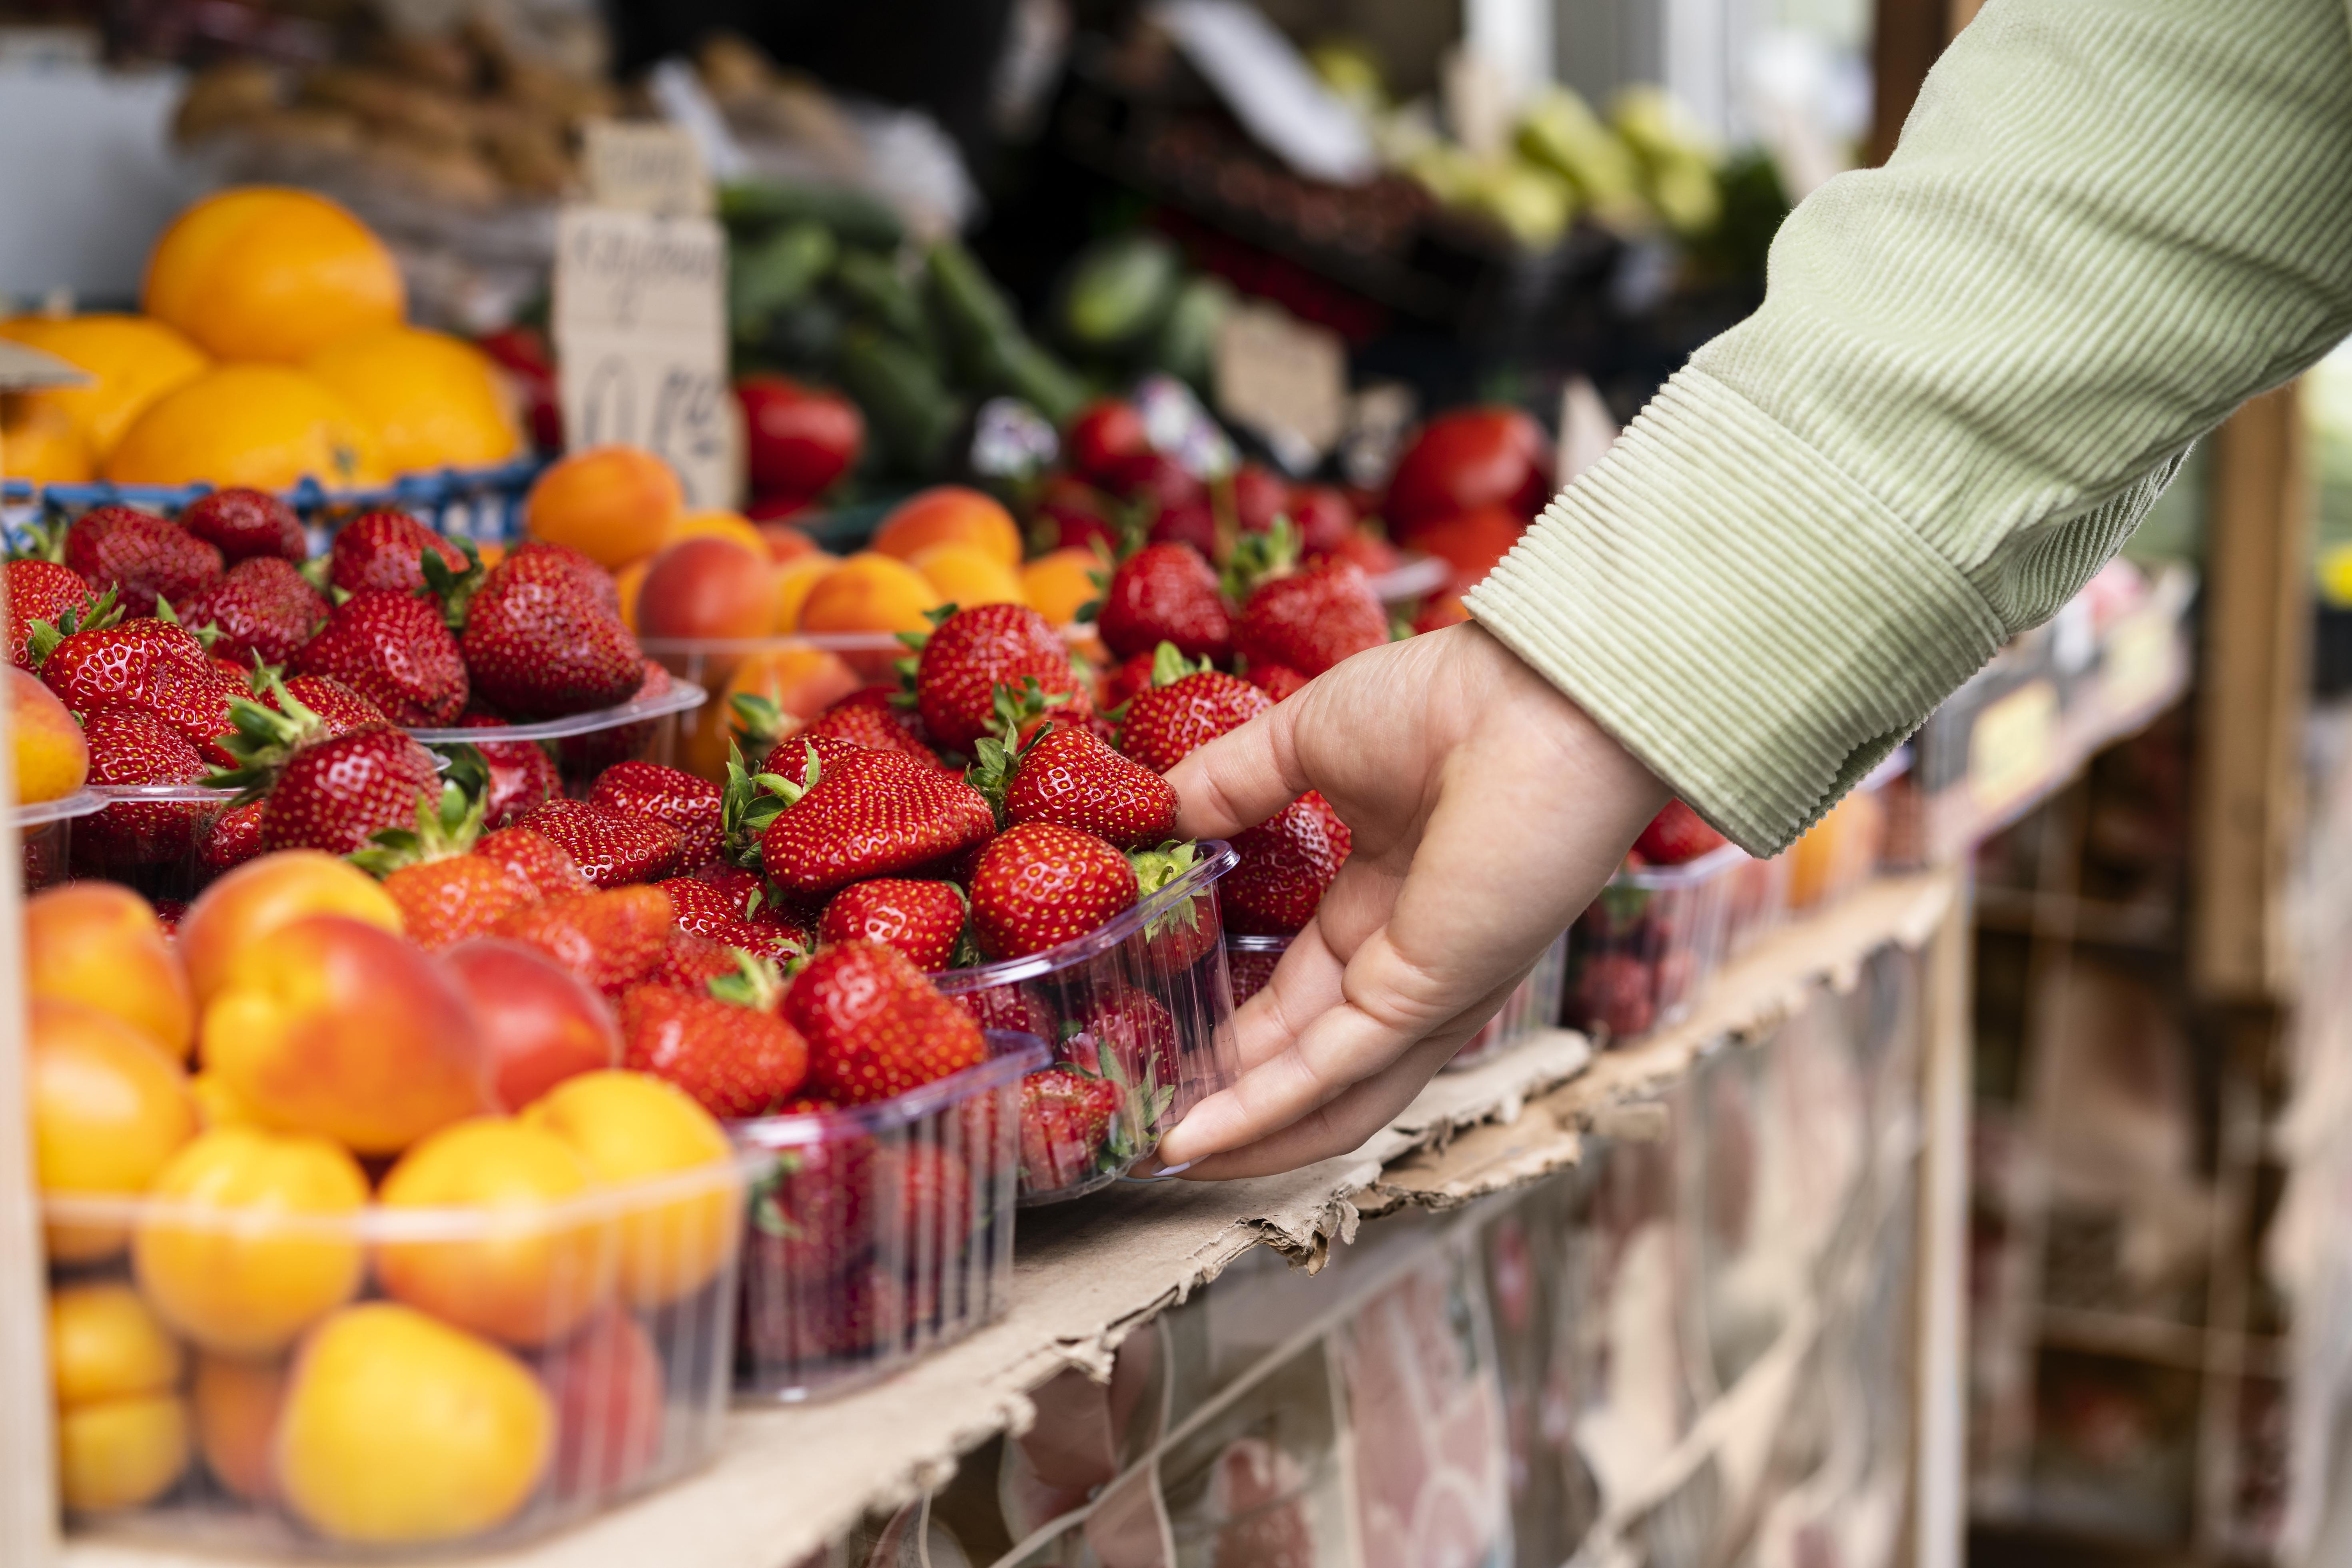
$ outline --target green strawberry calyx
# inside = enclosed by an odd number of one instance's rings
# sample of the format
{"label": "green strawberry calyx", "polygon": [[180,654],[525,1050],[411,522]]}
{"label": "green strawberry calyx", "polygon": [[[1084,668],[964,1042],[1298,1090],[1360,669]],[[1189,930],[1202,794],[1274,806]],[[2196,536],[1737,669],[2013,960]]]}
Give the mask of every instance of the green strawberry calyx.
{"label": "green strawberry calyx", "polygon": [[115,588],[110,586],[93,600],[85,613],[68,607],[55,622],[42,621],[34,623],[28,630],[27,645],[31,668],[39,669],[60,642],[78,632],[100,629],[119,624],[123,615]]}
{"label": "green strawberry calyx", "polygon": [[786,721],[781,706],[771,699],[757,693],[736,693],[730,699],[731,736],[745,749],[764,754],[784,732]]}
{"label": "green strawberry calyx", "polygon": [[1156,689],[1171,686],[1192,675],[1212,672],[1214,668],[1213,661],[1204,658],[1197,661],[1187,660],[1174,644],[1162,640],[1155,647],[1150,674],[1150,685]]}
{"label": "green strawberry calyx", "polygon": [[784,988],[784,976],[774,963],[740,948],[730,948],[737,967],[733,973],[714,977],[706,985],[709,994],[719,1001],[761,1012],[772,1011]]}
{"label": "green strawberry calyx", "polygon": [[373,836],[371,847],[351,852],[344,858],[380,879],[404,867],[451,858],[470,852],[484,826],[485,801],[479,795],[470,794],[460,782],[445,781],[438,800],[420,795],[415,827],[384,829]]}
{"label": "green strawberry calyx", "polygon": [[781,812],[797,802],[818,782],[822,767],[814,745],[806,745],[805,785],[772,773],[753,773],[744,760],[740,747],[731,738],[721,805],[722,855],[733,865],[757,871],[765,870],[759,843],[767,827]]}
{"label": "green strawberry calyx", "polygon": [[274,700],[275,708],[247,699],[232,698],[227,704],[232,728],[217,743],[235,759],[236,767],[215,770],[206,782],[217,787],[238,789],[238,805],[264,796],[288,760],[298,748],[325,735],[326,721],[291,694],[275,670],[262,666],[256,676],[266,679],[261,691]]}
{"label": "green strawberry calyx", "polygon": [[425,583],[419,595],[439,602],[446,625],[453,634],[463,633],[470,604],[488,574],[478,550],[471,541],[458,538],[449,540],[467,561],[464,569],[452,569],[436,550],[422,551],[419,561]]}
{"label": "green strawberry calyx", "polygon": [[1287,515],[1277,516],[1265,533],[1244,534],[1236,542],[1221,576],[1221,586],[1227,596],[1238,604],[1244,601],[1262,584],[1295,573],[1300,562],[1302,537]]}
{"label": "green strawberry calyx", "polygon": [[[1154,848],[1129,851],[1127,857],[1138,878],[1139,902],[1144,901],[1182,879],[1193,868],[1197,857],[1197,841],[1169,841]],[[1146,939],[1158,938],[1179,930],[1198,931],[1200,918],[1197,899],[1186,898],[1155,918],[1146,926]]]}

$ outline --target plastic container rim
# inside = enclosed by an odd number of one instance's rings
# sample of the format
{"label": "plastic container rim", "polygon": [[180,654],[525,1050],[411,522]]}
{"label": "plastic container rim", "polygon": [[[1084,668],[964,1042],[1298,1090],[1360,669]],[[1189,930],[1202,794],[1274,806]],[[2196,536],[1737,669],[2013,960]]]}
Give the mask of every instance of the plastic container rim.
{"label": "plastic container rim", "polygon": [[1671,867],[1648,867],[1620,871],[1610,879],[1609,887],[1628,887],[1646,890],[1667,890],[1692,887],[1705,882],[1751,858],[1737,845],[1727,843],[1691,861]]}
{"label": "plastic container rim", "polygon": [[1181,877],[1087,934],[1039,952],[967,968],[937,972],[929,977],[940,991],[950,995],[1025,982],[1086,961],[1111,950],[1171,910],[1203,892],[1238,864],[1238,853],[1223,839],[1199,840],[1195,864]]}
{"label": "plastic container rim", "polygon": [[730,1137],[748,1152],[769,1154],[783,1150],[893,1131],[909,1125],[962,1100],[1011,1084],[1051,1062],[1054,1053],[1041,1037],[1026,1032],[992,1029],[984,1032],[991,1054],[987,1060],[882,1101],[831,1110],[729,1121],[725,1125]]}
{"label": "plastic container rim", "polygon": [[567,740],[683,712],[701,706],[709,698],[708,690],[693,682],[673,678],[670,687],[655,697],[634,699],[627,703],[546,721],[471,728],[421,728],[402,726],[410,738],[425,745]]}
{"label": "plastic container rim", "polygon": [[110,800],[98,786],[85,786],[69,794],[46,801],[13,805],[9,808],[10,820],[19,830],[92,815],[105,808]]}

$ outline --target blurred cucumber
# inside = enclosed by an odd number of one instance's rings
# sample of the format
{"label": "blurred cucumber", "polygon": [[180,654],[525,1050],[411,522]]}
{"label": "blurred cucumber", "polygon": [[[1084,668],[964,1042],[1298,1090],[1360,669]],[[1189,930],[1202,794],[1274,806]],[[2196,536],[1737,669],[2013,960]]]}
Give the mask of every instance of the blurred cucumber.
{"label": "blurred cucumber", "polygon": [[786,224],[807,222],[822,225],[842,242],[883,250],[894,249],[906,239],[904,225],[895,210],[876,197],[845,187],[761,181],[723,185],[718,195],[719,216],[730,228],[739,232],[758,232]]}
{"label": "blurred cucumber", "polygon": [[1201,275],[1186,280],[1160,322],[1148,354],[1154,366],[1205,390],[1213,376],[1216,337],[1234,301],[1234,290],[1222,279]]}
{"label": "blurred cucumber", "polygon": [[1009,299],[962,246],[949,240],[934,247],[927,258],[932,296],[950,336],[956,362],[965,379],[982,390],[1021,397],[1060,425],[1087,401],[1087,389],[1076,374],[1026,335]]}
{"label": "blurred cucumber", "polygon": [[1096,244],[1079,255],[1060,300],[1059,331],[1074,348],[1092,352],[1112,350],[1142,338],[1158,326],[1174,303],[1183,278],[1181,261],[1171,246],[1150,236],[1130,236]]}
{"label": "blurred cucumber", "polygon": [[837,249],[832,232],[817,223],[801,222],[788,225],[764,238],[735,247],[730,257],[729,286],[730,326],[738,340],[758,341],[764,337],[775,315],[805,299],[834,263]]}
{"label": "blurred cucumber", "polygon": [[933,473],[946,458],[950,441],[964,417],[964,405],[946,386],[934,364],[919,352],[870,323],[858,323],[844,332],[833,369],[838,383],[859,403],[886,449],[900,467],[918,473]]}
{"label": "blurred cucumber", "polygon": [[917,346],[932,347],[932,325],[919,292],[887,255],[854,247],[844,249],[835,266],[831,282],[843,299],[853,308]]}

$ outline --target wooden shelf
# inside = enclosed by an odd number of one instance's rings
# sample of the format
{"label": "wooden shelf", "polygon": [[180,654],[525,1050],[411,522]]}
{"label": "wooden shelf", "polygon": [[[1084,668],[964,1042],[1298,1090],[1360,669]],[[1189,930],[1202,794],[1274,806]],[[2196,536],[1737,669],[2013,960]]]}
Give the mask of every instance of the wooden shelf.
{"label": "wooden shelf", "polygon": [[[786,1568],[848,1527],[870,1508],[900,1504],[946,1477],[960,1455],[1000,1430],[1026,1427],[1031,1389],[1072,1365],[1107,1375],[1113,1352],[1129,1332],[1210,1280],[1250,1247],[1270,1245],[1311,1269],[1367,1217],[1412,1205],[1448,1208],[1574,1164],[1586,1135],[1643,1135],[1651,1114],[1643,1106],[1727,1039],[1759,1037],[1795,1010],[1816,984],[1847,981],[1870,953],[1892,942],[1917,949],[1947,921],[1958,892],[1954,875],[1933,873],[1878,879],[1835,906],[1787,925],[1719,974],[1689,1019],[1643,1041],[1596,1057],[1580,1035],[1549,1030],[1486,1065],[1437,1078],[1399,1120],[1353,1153],[1284,1176],[1223,1184],[1127,1183],[1086,1202],[1023,1214],[1016,1246],[1014,1307],[993,1326],[877,1385],[813,1405],[736,1410],[720,1458],[705,1471],[561,1536],[510,1552],[434,1558],[449,1568],[624,1568],[689,1561],[700,1568]],[[224,1558],[81,1535],[68,1541],[62,1559],[73,1568],[221,1568]]]}

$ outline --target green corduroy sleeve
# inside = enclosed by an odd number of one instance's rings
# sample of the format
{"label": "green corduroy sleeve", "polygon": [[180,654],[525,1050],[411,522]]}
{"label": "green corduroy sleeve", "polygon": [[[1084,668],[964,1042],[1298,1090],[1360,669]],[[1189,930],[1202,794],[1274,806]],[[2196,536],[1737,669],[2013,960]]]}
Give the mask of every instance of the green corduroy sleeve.
{"label": "green corduroy sleeve", "polygon": [[2352,329],[2352,37],[2344,0],[1991,0],[1936,67],[1887,166],[1832,180],[1790,216],[1772,247],[1767,300],[1755,317],[1704,347],[1466,600],[1475,617],[1567,692],[1714,824],[1753,852],[1781,848],[1901,741],[2011,634],[2046,619],[2116,552],[2177,469],[2188,446],[2246,397],[2292,377]]}

